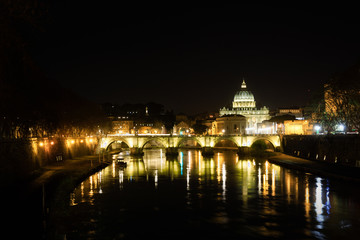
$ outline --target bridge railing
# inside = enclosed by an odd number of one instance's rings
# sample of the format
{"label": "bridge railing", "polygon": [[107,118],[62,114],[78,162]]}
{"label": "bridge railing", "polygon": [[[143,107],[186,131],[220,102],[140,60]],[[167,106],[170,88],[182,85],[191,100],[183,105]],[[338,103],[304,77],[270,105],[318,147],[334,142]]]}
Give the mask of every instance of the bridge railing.
{"label": "bridge railing", "polygon": [[160,136],[158,137],[167,136],[173,136],[188,137],[192,137],[196,136],[198,137],[202,136],[202,137],[206,136],[219,137],[224,136],[222,137],[231,136],[257,136],[261,137],[262,136],[277,136],[280,134],[219,134],[203,135],[189,134],[185,135],[177,134],[108,134],[105,136],[112,137],[121,136],[125,137],[130,136],[128,137],[141,136],[146,136],[144,137],[151,136]]}

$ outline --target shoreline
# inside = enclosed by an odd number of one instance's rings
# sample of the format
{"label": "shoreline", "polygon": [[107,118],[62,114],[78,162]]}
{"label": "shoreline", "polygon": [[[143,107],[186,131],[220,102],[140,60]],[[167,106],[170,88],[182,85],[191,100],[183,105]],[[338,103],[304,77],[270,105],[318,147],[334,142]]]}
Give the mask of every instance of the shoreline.
{"label": "shoreline", "polygon": [[58,209],[63,210],[68,203],[65,199],[78,184],[88,177],[111,164],[111,161],[99,161],[99,155],[89,155],[78,157],[42,167],[30,176],[20,180],[12,185],[8,185],[5,190],[6,194],[1,200],[2,206],[6,206],[3,216],[8,221],[5,225],[5,235],[18,231],[18,225],[23,226],[23,231],[18,234],[27,238],[45,239],[53,226],[52,224],[54,209]]}
{"label": "shoreline", "polygon": [[34,175],[38,175],[32,179],[28,185],[29,190],[30,192],[35,191],[44,185],[52,185],[56,188],[60,186],[63,181],[71,179],[75,184],[80,182],[89,176],[99,171],[107,166],[112,162],[108,161],[99,161],[99,155],[85,155],[87,156],[78,157],[53,164],[46,166],[39,170],[39,172]]}
{"label": "shoreline", "polygon": [[282,153],[278,153],[274,156],[268,157],[268,161],[271,163],[283,166],[284,167],[296,170],[307,172],[318,175],[322,177],[330,178],[338,180],[356,182],[360,182],[360,168],[352,167],[338,164],[334,164],[325,162],[318,161],[314,161],[292,156]]}

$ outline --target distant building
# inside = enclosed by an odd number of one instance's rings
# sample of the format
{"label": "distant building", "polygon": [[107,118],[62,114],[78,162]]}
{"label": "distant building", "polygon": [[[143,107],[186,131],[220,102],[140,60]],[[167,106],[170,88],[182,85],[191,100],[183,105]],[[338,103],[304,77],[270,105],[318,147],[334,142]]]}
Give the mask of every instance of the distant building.
{"label": "distant building", "polygon": [[183,135],[187,135],[193,132],[193,130],[187,122],[182,121],[174,125],[173,132],[174,134]]}
{"label": "distant building", "polygon": [[241,115],[223,115],[223,116],[216,118],[216,119],[212,124],[211,134],[216,135],[241,135],[245,134],[246,122],[246,117],[245,117]]}
{"label": "distant building", "polygon": [[120,120],[116,120],[112,121],[112,133],[115,134],[130,134],[133,129],[134,125],[134,122],[131,120],[126,120],[118,119]]}
{"label": "distant building", "polygon": [[231,110],[224,107],[220,110],[220,116],[229,115],[243,115],[246,119],[246,126],[245,128],[246,134],[257,134],[257,124],[269,119],[270,119],[269,110],[266,106],[259,109],[256,106],[256,102],[254,96],[251,91],[248,91],[245,80],[243,80],[240,91],[235,94]]}
{"label": "distant building", "polygon": [[292,107],[290,108],[279,108],[277,113],[276,116],[289,115],[293,115],[298,120],[303,120],[304,118],[304,109],[300,107]]}
{"label": "distant building", "polygon": [[292,134],[301,135],[310,135],[314,133],[314,127],[312,123],[310,121],[306,120],[287,120],[289,121],[284,121],[284,127],[286,136],[287,135],[294,135]]}

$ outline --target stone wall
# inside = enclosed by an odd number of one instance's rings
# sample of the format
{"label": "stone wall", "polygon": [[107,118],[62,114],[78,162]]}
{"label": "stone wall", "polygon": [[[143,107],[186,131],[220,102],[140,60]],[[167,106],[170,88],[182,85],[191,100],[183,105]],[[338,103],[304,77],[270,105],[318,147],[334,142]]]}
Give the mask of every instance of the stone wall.
{"label": "stone wall", "polygon": [[283,135],[282,142],[284,153],[295,156],[312,160],[323,161],[340,164],[354,166],[360,166],[360,135]]}

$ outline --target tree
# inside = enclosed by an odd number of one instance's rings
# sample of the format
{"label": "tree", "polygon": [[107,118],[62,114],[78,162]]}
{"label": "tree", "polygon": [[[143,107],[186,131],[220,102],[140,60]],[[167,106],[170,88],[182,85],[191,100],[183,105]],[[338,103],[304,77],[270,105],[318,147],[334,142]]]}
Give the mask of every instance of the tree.
{"label": "tree", "polygon": [[201,135],[207,132],[208,127],[202,124],[198,123],[197,123],[192,126],[192,127],[194,131],[195,134]]}
{"label": "tree", "polygon": [[335,75],[324,87],[325,88],[324,95],[325,107],[325,111],[321,119],[324,126],[328,132],[335,131],[336,126],[341,124],[346,127],[346,131],[350,131],[354,130],[359,131],[360,129],[360,64],[357,64],[346,71],[340,74]]}

